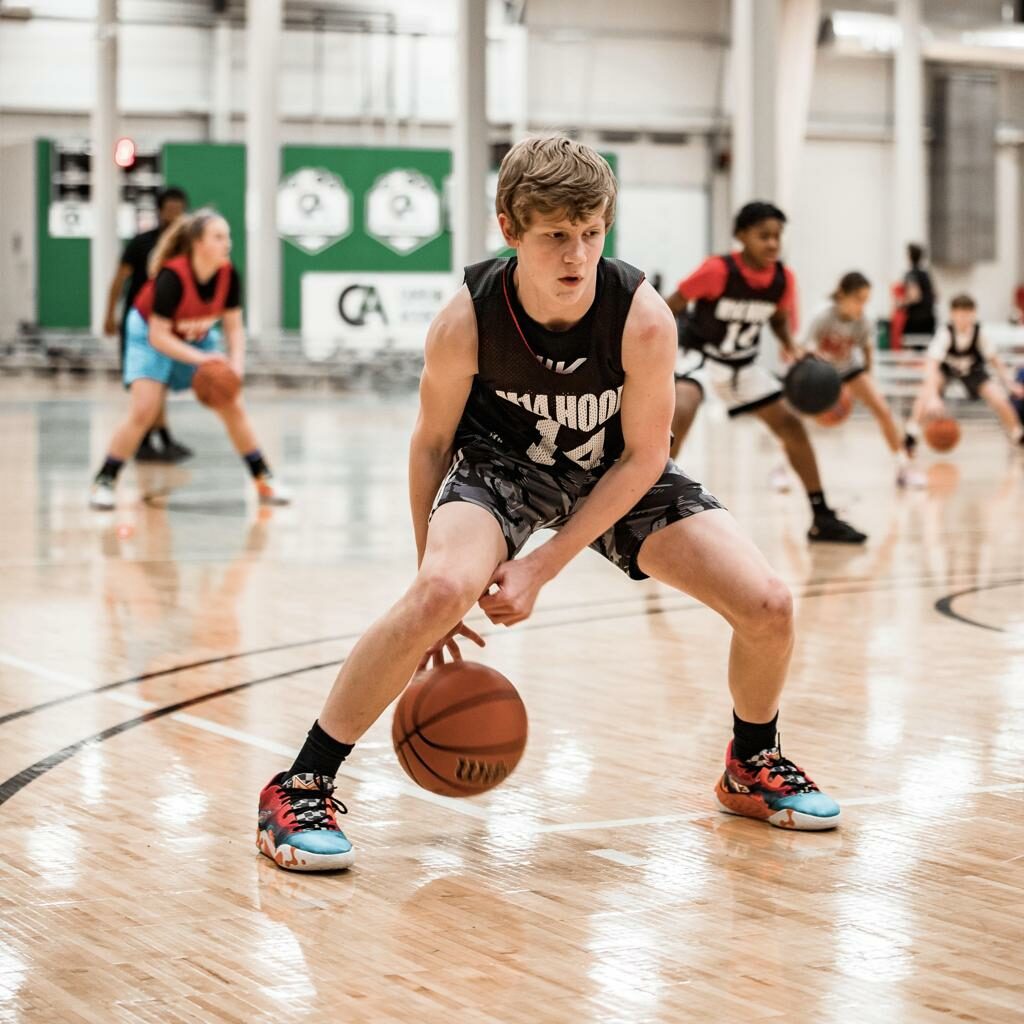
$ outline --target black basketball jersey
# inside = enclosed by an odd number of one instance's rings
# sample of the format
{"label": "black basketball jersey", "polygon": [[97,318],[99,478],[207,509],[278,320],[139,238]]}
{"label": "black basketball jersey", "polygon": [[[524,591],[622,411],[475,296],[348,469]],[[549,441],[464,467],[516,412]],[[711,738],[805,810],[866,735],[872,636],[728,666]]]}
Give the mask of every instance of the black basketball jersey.
{"label": "black basketball jersey", "polygon": [[701,351],[708,359],[736,366],[753,362],[757,356],[762,328],[774,315],[786,289],[785,268],[781,262],[777,262],[773,280],[765,290],[752,287],[743,275],[732,254],[723,256],[728,272],[724,293],[716,299],[698,299],[687,318],[681,332],[680,343],[683,348]]}
{"label": "black basketball jersey", "polygon": [[599,261],[595,299],[586,315],[567,332],[550,332],[525,315],[515,291],[513,277],[517,259],[491,259],[466,268],[465,280],[475,307],[478,337],[478,370],[456,434],[456,444],[485,443],[513,457],[527,459],[557,475],[602,474],[623,452],[623,439],[620,418],[621,393],[625,377],[621,362],[622,336],[634,294],[645,277],[641,271],[621,261],[603,258]]}
{"label": "black basketball jersey", "polygon": [[948,375],[958,377],[966,377],[979,369],[984,369],[986,362],[980,346],[980,324],[975,324],[968,347],[964,349],[957,349],[957,340],[955,328],[952,324],[947,324],[947,329],[949,333],[949,347],[941,363],[941,369]]}

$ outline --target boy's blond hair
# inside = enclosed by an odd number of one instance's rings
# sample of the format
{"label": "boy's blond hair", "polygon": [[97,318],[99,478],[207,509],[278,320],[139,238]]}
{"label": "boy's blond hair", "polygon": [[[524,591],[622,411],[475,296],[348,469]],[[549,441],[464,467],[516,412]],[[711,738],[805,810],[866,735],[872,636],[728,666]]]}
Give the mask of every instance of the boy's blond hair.
{"label": "boy's blond hair", "polygon": [[545,215],[562,213],[572,222],[583,220],[601,211],[607,228],[614,220],[617,189],[615,178],[607,162],[593,148],[561,135],[528,138],[514,145],[505,156],[499,170],[496,198],[496,212],[508,216],[513,236],[519,237],[528,226],[533,212]]}

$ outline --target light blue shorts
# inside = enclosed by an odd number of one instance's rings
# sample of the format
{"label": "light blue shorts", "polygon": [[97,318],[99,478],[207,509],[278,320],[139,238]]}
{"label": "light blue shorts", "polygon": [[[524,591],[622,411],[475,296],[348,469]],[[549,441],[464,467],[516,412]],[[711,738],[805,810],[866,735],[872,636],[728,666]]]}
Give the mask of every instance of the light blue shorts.
{"label": "light blue shorts", "polygon": [[[123,373],[124,387],[128,387],[137,379],[152,379],[167,386],[172,392],[190,389],[196,365],[177,361],[159,351],[150,344],[148,337],[148,325],[138,310],[132,309],[129,313],[126,324],[126,346]],[[201,341],[189,343],[204,352],[223,351],[221,330],[219,324],[212,328]]]}

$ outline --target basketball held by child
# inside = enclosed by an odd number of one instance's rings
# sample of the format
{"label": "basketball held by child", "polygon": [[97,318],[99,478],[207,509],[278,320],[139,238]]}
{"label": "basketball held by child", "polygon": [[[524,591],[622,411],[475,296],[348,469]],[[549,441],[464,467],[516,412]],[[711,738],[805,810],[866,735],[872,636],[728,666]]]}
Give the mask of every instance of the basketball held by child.
{"label": "basketball held by child", "polygon": [[391,733],[396,754],[407,775],[421,787],[433,793],[453,797],[463,797],[481,794],[503,782],[515,768],[524,753],[528,730],[527,711],[514,685],[498,671],[477,663],[457,661],[420,673],[405,690],[397,703]]}
{"label": "basketball held by child", "polygon": [[216,359],[211,359],[200,364],[193,376],[192,387],[199,401],[213,409],[223,408],[233,401],[241,389],[241,380],[227,361]]}
{"label": "basketball held by child", "polygon": [[841,389],[838,401],[830,408],[816,417],[816,421],[822,426],[835,427],[846,421],[852,413],[853,401],[845,387]]}
{"label": "basketball held by child", "polygon": [[796,410],[807,415],[817,415],[825,412],[833,407],[839,399],[841,391],[841,380],[834,367],[823,360],[813,357],[805,357],[798,362],[789,370],[784,382],[785,397]]}
{"label": "basketball held by child", "polygon": [[953,449],[959,441],[961,432],[958,422],[951,416],[939,416],[927,420],[924,426],[924,436],[929,447],[938,452],[947,452]]}

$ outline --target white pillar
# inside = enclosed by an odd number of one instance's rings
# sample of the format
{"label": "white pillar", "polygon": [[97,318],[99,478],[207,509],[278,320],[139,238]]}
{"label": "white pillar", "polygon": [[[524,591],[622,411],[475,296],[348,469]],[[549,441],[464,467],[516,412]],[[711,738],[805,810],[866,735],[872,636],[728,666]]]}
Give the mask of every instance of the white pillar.
{"label": "white pillar", "polygon": [[730,83],[732,90],[732,139],[731,204],[734,210],[753,199],[775,200],[778,182],[777,83],[779,0],[732,0]]}
{"label": "white pillar", "polygon": [[118,127],[117,102],[117,0],[99,0],[97,7],[95,47],[96,93],[90,124],[91,144],[91,202],[94,224],[90,247],[90,324],[94,334],[101,335],[109,286],[117,265],[119,245],[117,229],[118,185],[119,171],[114,162],[114,148]]}
{"label": "white pillar", "polygon": [[276,195],[280,166],[279,141],[278,74],[280,60],[282,25],[282,0],[249,0],[246,57],[247,101],[246,128],[246,230],[247,234],[246,309],[249,333],[257,337],[271,336],[280,326],[280,246],[276,228]]}
{"label": "white pillar", "polygon": [[924,74],[921,44],[921,0],[898,0],[898,11],[901,35],[895,58],[894,120],[895,132],[894,158],[895,214],[892,221],[894,234],[891,245],[893,278],[901,277],[906,265],[905,248],[908,242],[927,242],[927,184],[925,172],[924,107]]}
{"label": "white pillar", "polygon": [[749,197],[777,202],[779,151],[777,121],[779,0],[754,0],[752,7],[752,73],[753,81],[752,130],[753,188],[755,195]]}
{"label": "white pillar", "polygon": [[732,0],[731,15],[731,44],[729,60],[732,108],[731,171],[731,208],[737,209],[753,197],[754,187],[753,126],[754,121],[753,30],[753,7],[755,0]]}
{"label": "white pillar", "polygon": [[226,15],[220,15],[212,31],[211,92],[210,119],[210,137],[213,142],[223,143],[231,141],[232,85],[232,31],[229,19]]}
{"label": "white pillar", "polygon": [[805,143],[817,48],[817,40],[820,18],[820,0],[783,0],[779,30],[778,66],[777,144],[778,164],[777,202],[787,213],[795,200],[798,176]]}
{"label": "white pillar", "polygon": [[456,51],[457,78],[457,100],[453,150],[453,272],[460,277],[463,266],[486,258],[486,181],[489,146],[486,115],[486,18],[487,0],[458,0],[458,27]]}

